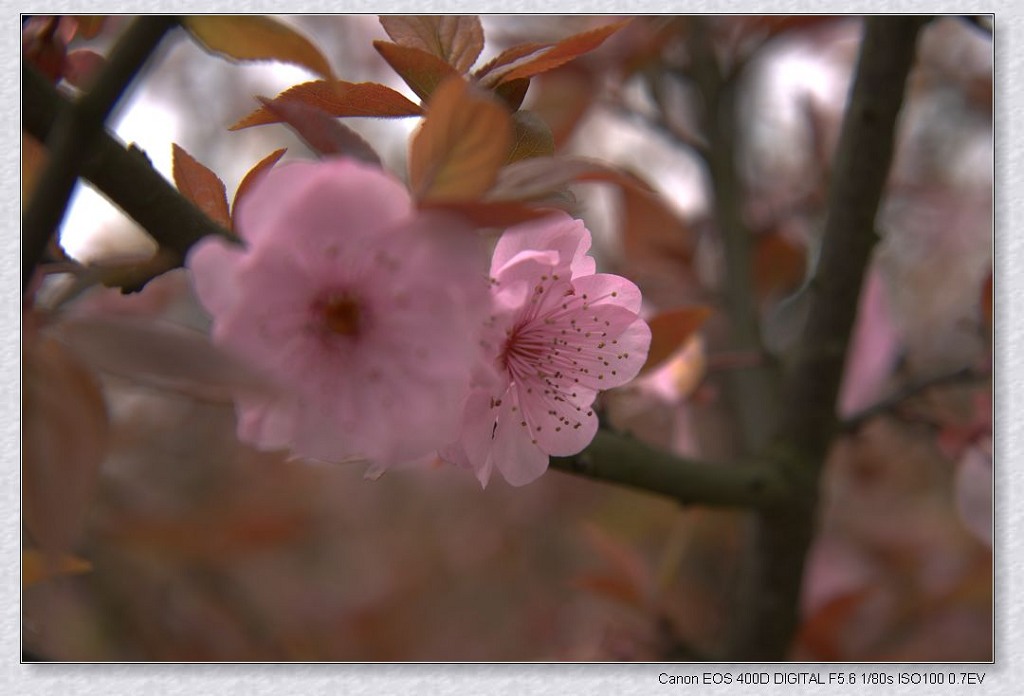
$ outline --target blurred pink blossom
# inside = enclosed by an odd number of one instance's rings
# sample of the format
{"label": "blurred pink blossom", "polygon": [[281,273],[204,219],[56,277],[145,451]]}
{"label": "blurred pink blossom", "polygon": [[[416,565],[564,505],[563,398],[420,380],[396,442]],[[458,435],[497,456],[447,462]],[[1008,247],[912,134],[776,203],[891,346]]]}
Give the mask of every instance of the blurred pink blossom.
{"label": "blurred pink blossom", "polygon": [[367,460],[373,464],[371,473],[429,456],[458,433],[459,408],[469,389],[471,368],[479,359],[478,328],[486,316],[487,300],[483,261],[476,238],[451,217],[417,212],[402,184],[374,167],[342,159],[286,164],[266,174],[240,203],[235,225],[246,247],[209,237],[196,246],[187,259],[199,300],[213,316],[213,341],[267,374],[283,388],[280,395],[264,398],[239,396],[238,438],[262,449],[288,448],[295,456],[328,461]]}
{"label": "blurred pink blossom", "polygon": [[624,384],[636,375],[646,359],[651,337],[649,326],[639,317],[641,294],[632,282],[611,274],[595,274],[595,260],[586,254],[592,239],[583,224],[562,213],[506,230],[496,247],[491,264],[492,316],[486,327],[483,344],[498,375],[481,372],[467,401],[460,440],[441,452],[442,458],[475,471],[482,485],[487,483],[495,466],[510,484],[518,486],[531,482],[546,471],[549,456],[567,456],[580,452],[593,438],[599,425],[592,408],[598,391]]}

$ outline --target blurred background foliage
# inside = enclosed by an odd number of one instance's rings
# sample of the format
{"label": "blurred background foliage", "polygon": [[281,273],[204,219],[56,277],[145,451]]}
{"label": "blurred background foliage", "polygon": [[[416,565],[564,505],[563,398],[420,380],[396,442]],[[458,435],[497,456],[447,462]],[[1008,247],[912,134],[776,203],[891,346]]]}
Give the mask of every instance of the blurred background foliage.
{"label": "blurred background foliage", "polygon": [[[23,640],[32,654],[56,660],[683,660],[716,654],[726,642],[746,517],[740,512],[678,507],[670,500],[551,472],[521,490],[496,482],[482,491],[471,475],[445,467],[395,472],[370,483],[359,468],[318,465],[251,450],[235,441],[232,404],[179,385],[147,383],[136,375],[92,374],[58,346],[36,346],[26,358],[25,378],[86,405],[96,423],[46,403],[24,416],[45,415],[68,447],[105,446],[101,471],[75,494],[41,493],[25,480],[25,508],[81,510],[59,529],[29,530],[29,535],[71,533],[73,551],[60,568],[43,570],[28,548],[24,564]],[[801,630],[789,656],[805,660],[971,661],[992,659],[991,437],[992,169],[992,35],[982,26],[948,16],[932,21],[922,34],[878,231],[881,238],[866,284],[839,405],[847,424],[826,465],[820,525],[803,581]],[[656,197],[593,183],[573,186],[572,208],[593,229],[600,268],[628,276],[641,286],[649,316],[693,302],[717,309],[701,331],[659,369],[602,397],[603,416],[610,426],[684,455],[727,461],[739,452],[723,378],[765,358],[725,349],[730,317],[720,301],[729,278],[714,214],[714,196],[732,195],[751,236],[756,309],[771,359],[786,362],[802,320],[802,290],[821,235],[830,166],[862,25],[857,17],[718,17],[701,19],[711,51],[732,76],[737,181],[724,184],[709,177],[703,91],[693,77],[692,17],[639,17],[591,54],[534,79],[523,105],[548,121],[559,153],[573,153],[615,164],[648,182]],[[311,75],[283,64],[234,65],[212,58],[179,32],[169,39],[111,125],[123,140],[136,143],[170,180],[172,140],[219,174],[231,193],[250,167],[273,149],[288,147],[285,160],[312,156],[282,124],[226,131],[256,106],[253,95],[272,96]],[[316,44],[343,80],[382,82],[413,96],[370,45],[385,34],[374,16],[283,17]],[[155,243],[96,193],[82,186],[62,231],[62,247],[85,264],[145,257]],[[77,316],[132,316],[206,328],[182,270],[163,275],[134,296],[93,289],[69,306]],[[608,23],[609,17],[484,16],[485,61],[516,42],[551,41]],[[404,172],[408,135],[419,120],[347,119],[394,172]],[[114,17],[98,37],[73,42],[102,52],[126,18]],[[25,180],[43,155],[25,139]],[[96,417],[98,398],[109,418]]]}

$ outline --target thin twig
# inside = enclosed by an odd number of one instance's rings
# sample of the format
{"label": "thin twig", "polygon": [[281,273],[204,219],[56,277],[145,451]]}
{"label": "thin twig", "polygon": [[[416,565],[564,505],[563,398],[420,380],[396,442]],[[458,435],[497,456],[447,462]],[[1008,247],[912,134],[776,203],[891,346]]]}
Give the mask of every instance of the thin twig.
{"label": "thin twig", "polygon": [[855,432],[869,420],[894,410],[906,401],[926,391],[936,387],[959,383],[976,381],[990,378],[989,374],[979,371],[969,366],[960,368],[954,371],[936,375],[909,383],[892,394],[851,416],[842,421],[840,428],[844,432]]}
{"label": "thin twig", "polygon": [[104,68],[96,80],[92,89],[67,110],[63,111],[45,141],[49,155],[48,162],[40,177],[23,219],[22,289],[26,289],[36,266],[43,256],[47,245],[62,221],[83,161],[87,158],[103,128],[103,124],[133,78],[167,31],[177,23],[173,17],[146,16],[134,21],[115,45]]}

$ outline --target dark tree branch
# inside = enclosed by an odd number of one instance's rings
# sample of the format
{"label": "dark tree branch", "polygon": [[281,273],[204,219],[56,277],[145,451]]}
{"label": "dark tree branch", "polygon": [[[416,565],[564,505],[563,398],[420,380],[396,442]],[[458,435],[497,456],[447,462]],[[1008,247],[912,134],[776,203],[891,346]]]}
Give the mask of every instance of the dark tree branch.
{"label": "dark tree branch", "polygon": [[549,461],[552,468],[598,480],[631,487],[674,498],[678,503],[736,507],[770,507],[787,501],[789,492],[781,478],[772,468],[757,464],[709,463],[684,459],[646,445],[634,439],[600,430],[592,443],[582,452],[571,457],[554,457]]}
{"label": "dark tree branch", "polygon": [[742,594],[748,605],[739,609],[742,621],[731,649],[732,657],[758,661],[784,660],[797,627],[797,610],[806,553],[814,533],[819,476],[837,426],[836,401],[865,270],[876,240],[875,219],[892,159],[897,117],[902,104],[906,81],[914,58],[917,35],[927,19],[904,16],[867,17],[860,54],[835,157],[821,257],[811,289],[809,316],[803,331],[794,366],[784,385],[779,436],[773,453],[780,472],[798,494],[790,505],[758,513],[751,548],[746,591]]}
{"label": "dark tree branch", "polygon": [[49,242],[63,219],[69,199],[83,162],[89,155],[97,138],[103,132],[103,124],[133,78],[167,31],[177,23],[173,17],[150,16],[134,20],[114,47],[105,66],[90,91],[69,108],[61,113],[45,141],[49,155],[48,163],[41,175],[23,218],[22,286],[24,291]]}
{"label": "dark tree branch", "polygon": [[[143,152],[133,147],[126,148],[106,132],[101,130],[90,154],[81,161],[80,174],[156,239],[162,251],[153,261],[138,268],[136,272],[126,271],[124,279],[113,279],[126,290],[137,289],[153,276],[180,264],[191,245],[207,234],[229,234],[184,197],[154,169]],[[23,100],[22,127],[35,138],[45,142],[63,113],[71,107],[54,86],[29,66],[23,66],[22,88]]]}

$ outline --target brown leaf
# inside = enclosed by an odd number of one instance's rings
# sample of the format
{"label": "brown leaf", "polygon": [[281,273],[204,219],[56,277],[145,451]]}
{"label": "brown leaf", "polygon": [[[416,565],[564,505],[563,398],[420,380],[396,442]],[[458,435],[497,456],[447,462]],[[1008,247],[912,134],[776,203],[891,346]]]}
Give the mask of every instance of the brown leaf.
{"label": "brown leaf", "polygon": [[556,43],[533,51],[498,67],[485,66],[487,70],[480,81],[486,86],[493,87],[513,80],[530,77],[556,68],[600,46],[605,40],[628,24],[630,20],[623,20],[596,29],[571,36]]}
{"label": "brown leaf", "polygon": [[268,394],[274,390],[267,380],[234,357],[221,351],[203,334],[171,324],[140,320],[130,317],[91,318],[83,319],[66,319],[54,328],[66,344],[73,346],[77,354],[96,369],[160,388],[173,389],[198,398],[226,402],[241,394]]}
{"label": "brown leaf", "polygon": [[231,205],[232,217],[237,213],[237,207],[239,202],[262,175],[274,167],[285,153],[288,148],[281,148],[272,152],[262,159],[249,170],[238,185]]}
{"label": "brown leaf", "polygon": [[496,98],[472,87],[461,78],[452,78],[442,84],[429,104],[428,114],[411,141],[409,159],[410,180],[414,195],[418,200],[451,201],[477,199],[491,188],[502,164],[506,161],[512,140],[512,122],[507,110]]}
{"label": "brown leaf", "polygon": [[231,223],[225,186],[216,174],[196,160],[177,144],[172,144],[172,168],[175,184],[184,197],[193,203],[210,218],[226,229],[231,230]]}
{"label": "brown leaf", "polygon": [[687,342],[692,335],[702,326],[713,312],[709,307],[697,305],[660,312],[648,322],[651,330],[652,338],[647,360],[641,370],[642,374],[656,367],[670,357]]}
{"label": "brown leaf", "polygon": [[380,22],[390,38],[397,44],[419,49],[435,55],[451,65],[460,73],[466,73],[479,56],[484,44],[484,36],[479,17],[450,15],[438,16],[380,16]]}
{"label": "brown leaf", "polygon": [[[571,64],[564,69],[544,74],[533,81],[535,93],[531,105],[531,110],[541,116],[551,129],[556,150],[564,146],[590,108],[598,91],[592,73]],[[507,86],[515,82],[501,85],[499,90]]]}
{"label": "brown leaf", "polygon": [[23,371],[24,386],[22,403],[23,441],[22,483],[24,525],[35,543],[45,554],[58,553],[71,548],[92,499],[101,464],[107,451],[109,428],[106,406],[99,384],[91,372],[70,352],[50,337],[43,336],[30,340],[25,347]]}
{"label": "brown leaf", "polygon": [[184,18],[183,25],[207,51],[231,60],[242,61],[254,61],[273,60],[298,65],[328,79],[334,77],[329,64],[317,47],[306,38],[288,26],[270,17],[251,15],[192,15]]}
{"label": "brown leaf", "polygon": [[676,260],[685,265],[689,264],[692,258],[692,232],[690,226],[657,194],[638,181],[636,186],[622,186],[622,228],[623,246],[626,256],[633,260],[643,257],[667,258]]}
{"label": "brown leaf", "polygon": [[[339,117],[402,117],[423,115],[423,109],[396,91],[377,83],[354,83],[342,81],[313,81],[294,86],[283,92],[273,100],[274,104],[293,101],[313,106],[332,116]],[[254,126],[280,122],[280,118],[266,108],[261,107],[231,126],[229,130],[238,130]]]}
{"label": "brown leaf", "polygon": [[460,74],[457,70],[440,58],[427,51],[380,40],[372,42],[376,50],[423,101],[427,101],[442,82],[449,78]]}
{"label": "brown leaf", "polygon": [[511,163],[519,160],[552,155],[554,151],[554,141],[550,130],[545,122],[536,114],[530,111],[519,111],[513,114],[513,124],[514,128],[513,143],[507,161]]}
{"label": "brown leaf", "polygon": [[92,564],[85,560],[70,554],[51,556],[34,549],[22,551],[22,587],[28,587],[58,576],[80,574],[92,571]]}
{"label": "brown leaf", "polygon": [[806,274],[806,250],[804,246],[795,243],[783,235],[776,233],[767,233],[759,236],[756,245],[754,263],[754,275],[755,287],[759,297],[764,298],[775,295],[786,295],[796,290],[802,283]]}
{"label": "brown leaf", "polygon": [[345,155],[381,167],[380,158],[370,145],[360,135],[317,107],[295,101],[283,101],[275,103],[266,99],[259,99],[266,109],[280,118],[315,152],[321,155]]}
{"label": "brown leaf", "polygon": [[493,227],[504,228],[546,216],[550,211],[516,202],[494,201],[453,201],[443,202],[425,201],[419,207],[423,210],[435,210],[449,212],[467,220],[476,227],[481,228]]}

